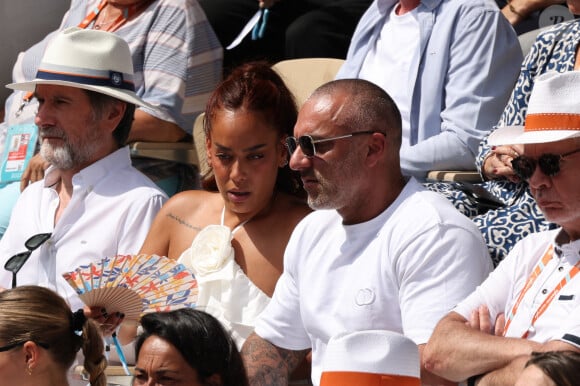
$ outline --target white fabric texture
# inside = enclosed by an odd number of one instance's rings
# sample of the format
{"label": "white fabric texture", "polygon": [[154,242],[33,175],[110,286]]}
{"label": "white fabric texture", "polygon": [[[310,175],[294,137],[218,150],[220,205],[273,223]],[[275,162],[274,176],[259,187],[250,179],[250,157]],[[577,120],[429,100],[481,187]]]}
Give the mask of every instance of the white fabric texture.
{"label": "white fabric texture", "polygon": [[[520,338],[529,329],[533,316],[538,308],[563,277],[570,272],[570,268],[580,260],[580,240],[559,246],[554,241],[561,229],[550,231],[534,233],[521,240],[482,284],[453,310],[468,319],[472,310],[483,304],[489,308],[491,320],[495,321],[499,313],[507,315],[511,310],[527,280],[537,263],[542,257],[550,244],[554,244],[555,250],[561,250],[561,257],[556,253],[526,293],[505,336]],[[538,318],[527,338],[539,342],[562,338],[566,333],[572,332],[576,335],[580,336],[580,302],[580,275],[577,275],[560,290],[543,315]]]}
{"label": "white fabric texture", "polygon": [[415,10],[399,16],[395,13],[397,7],[393,7],[386,17],[384,24],[378,37],[372,48],[368,52],[360,69],[359,78],[371,81],[385,90],[396,102],[401,114],[402,122],[402,147],[411,147],[410,118],[414,79],[418,72],[420,57],[420,33],[420,28]]}
{"label": "white fabric texture", "polygon": [[[54,220],[59,201],[57,191],[50,186],[59,181],[59,171],[52,167],[48,169],[44,180],[32,184],[23,191],[16,204],[7,230],[0,242],[0,266],[4,266],[7,259],[17,253],[26,251],[25,242],[31,235],[50,232],[53,236],[39,248],[33,252],[18,274],[18,285],[35,284],[53,289],[67,300],[74,311],[84,306],[74,291],[61,276],[64,272],[70,271],[79,266],[119,254],[134,254],[138,252],[147,234],[153,219],[167,198],[150,180],[131,166],[128,146],[124,147],[80,171],[73,178],[73,194],[71,200],[55,226]],[[2,269],[0,273],[0,287],[10,288],[12,274]]]}
{"label": "white fabric texture", "polygon": [[344,226],[341,218],[335,210],[316,210],[299,223],[292,235],[285,253],[283,274],[278,282],[271,302],[256,323],[256,334],[278,346],[293,350],[301,350],[313,347],[313,363],[312,380],[315,385],[319,384],[321,365],[329,338],[338,334],[351,331],[381,329],[403,333],[417,344],[426,343],[438,321],[488,276],[492,266],[480,233],[470,220],[457,212],[444,197],[424,190],[416,180],[412,179],[393,203],[378,216],[364,223]]}
{"label": "white fabric texture", "polygon": [[[239,350],[248,336],[253,332],[256,319],[265,308],[270,301],[270,297],[260,290],[245,274],[235,260],[234,250],[231,246],[231,241],[236,230],[240,229],[245,223],[240,224],[232,232],[224,224],[225,207],[222,212],[221,225],[209,225],[197,234],[190,247],[181,254],[179,261],[188,267],[194,274],[198,283],[198,298],[196,308],[206,311],[220,321],[225,328],[230,332]],[[199,245],[200,240],[207,245]]]}
{"label": "white fabric texture", "polygon": [[417,345],[411,340],[399,333],[383,330],[365,330],[342,334],[333,337],[329,340],[326,354],[322,366],[323,372],[359,372],[363,373],[407,376],[415,378],[420,378],[420,359]]}

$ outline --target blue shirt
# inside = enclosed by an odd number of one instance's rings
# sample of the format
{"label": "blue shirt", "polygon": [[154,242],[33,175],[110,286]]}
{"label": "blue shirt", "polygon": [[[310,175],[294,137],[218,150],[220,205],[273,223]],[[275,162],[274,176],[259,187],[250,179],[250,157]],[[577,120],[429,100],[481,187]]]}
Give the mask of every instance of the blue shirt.
{"label": "blue shirt", "polygon": [[[430,170],[475,170],[475,158],[480,142],[486,133],[497,123],[516,80],[522,60],[522,54],[516,34],[492,0],[422,0],[416,10],[420,27],[420,57],[412,90],[412,104],[410,110],[410,147],[401,150],[401,165],[404,173],[421,178]],[[375,0],[361,19],[354,34],[345,63],[336,78],[356,78],[368,52],[376,42],[387,15],[399,0]]]}

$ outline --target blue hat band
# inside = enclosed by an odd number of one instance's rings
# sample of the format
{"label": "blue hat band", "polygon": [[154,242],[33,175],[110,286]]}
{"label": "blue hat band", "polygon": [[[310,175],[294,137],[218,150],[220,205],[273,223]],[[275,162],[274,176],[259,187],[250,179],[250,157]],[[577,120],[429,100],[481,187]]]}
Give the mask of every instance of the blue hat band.
{"label": "blue hat band", "polygon": [[134,83],[131,81],[127,80],[123,73],[115,71],[109,71],[109,77],[99,77],[67,73],[38,70],[36,78],[51,81],[63,81],[88,85],[108,87],[135,92]]}

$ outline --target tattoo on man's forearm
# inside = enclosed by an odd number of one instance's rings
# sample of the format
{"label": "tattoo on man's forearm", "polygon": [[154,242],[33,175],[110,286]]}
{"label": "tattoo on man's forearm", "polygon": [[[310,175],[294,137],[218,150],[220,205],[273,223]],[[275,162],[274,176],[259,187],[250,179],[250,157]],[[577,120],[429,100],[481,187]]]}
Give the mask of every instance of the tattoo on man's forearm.
{"label": "tattoo on man's forearm", "polygon": [[244,346],[242,352],[250,382],[250,386],[270,386],[287,385],[288,381],[289,373],[293,371],[304,357],[305,357],[309,350],[297,351],[288,350],[277,347],[261,339],[250,339]]}
{"label": "tattoo on man's forearm", "polygon": [[170,213],[166,216],[176,221],[180,224],[185,226],[191,229],[199,231],[202,229],[199,227],[194,226],[186,222],[186,221],[171,213]]}

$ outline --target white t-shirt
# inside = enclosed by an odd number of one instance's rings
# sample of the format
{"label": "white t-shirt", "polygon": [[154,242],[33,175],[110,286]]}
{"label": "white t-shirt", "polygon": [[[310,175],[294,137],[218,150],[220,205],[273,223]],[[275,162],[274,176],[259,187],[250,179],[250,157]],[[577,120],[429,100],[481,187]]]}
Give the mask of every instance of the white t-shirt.
{"label": "white t-shirt", "polygon": [[580,260],[580,240],[559,246],[554,241],[560,230],[555,230],[531,234],[519,242],[477,290],[459,304],[454,311],[467,318],[472,310],[483,304],[489,308],[491,320],[495,321],[499,313],[509,314],[532,272],[550,245],[554,245],[556,252],[543,269],[520,303],[506,335],[519,338],[529,329],[528,339],[542,343],[555,339],[560,339],[568,333],[572,332],[580,335],[580,318],[574,315],[580,315],[580,274],[576,276],[559,291],[546,310],[531,327],[531,322],[536,311],[560,281],[570,273],[570,269]]}
{"label": "white t-shirt", "polygon": [[360,69],[359,78],[371,81],[385,90],[393,99],[399,108],[402,119],[402,135],[403,141],[402,146],[410,146],[410,111],[414,86],[417,75],[419,63],[420,31],[416,8],[402,15],[397,15],[395,11],[398,6],[394,6],[387,16],[380,33],[376,41],[368,52]]}
{"label": "white t-shirt", "polygon": [[318,210],[307,216],[294,230],[285,253],[284,272],[277,284],[272,300],[258,320],[255,331],[261,337],[280,347],[293,350],[313,349],[312,381],[316,386],[319,382],[322,362],[328,340],[334,335],[345,332],[369,329],[385,329],[403,333],[419,344],[426,343],[438,321],[488,276],[492,268],[491,261],[479,231],[469,219],[462,215],[442,196],[425,190],[418,182],[412,179],[393,203],[377,217],[364,223],[345,226],[335,210]]}

